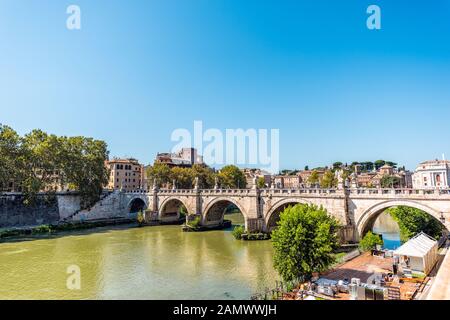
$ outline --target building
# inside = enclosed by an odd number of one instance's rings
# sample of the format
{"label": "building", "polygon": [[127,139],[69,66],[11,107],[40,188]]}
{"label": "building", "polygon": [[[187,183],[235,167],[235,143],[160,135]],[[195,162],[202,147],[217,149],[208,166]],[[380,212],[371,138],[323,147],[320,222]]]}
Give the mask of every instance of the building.
{"label": "building", "polygon": [[413,187],[416,189],[437,189],[448,188],[450,187],[448,178],[450,173],[450,161],[446,160],[439,160],[435,159],[437,160],[426,161],[419,164],[415,171],[413,175]]}
{"label": "building", "polygon": [[126,159],[120,159],[116,158],[106,162],[106,165],[110,171],[109,180],[107,187],[109,189],[117,189],[127,191],[131,191],[145,188],[144,187],[144,166],[139,163],[138,160],[132,158]]}
{"label": "building", "polygon": [[[381,182],[384,177],[389,176],[398,178],[398,183],[392,186],[398,188],[412,188],[412,173],[408,171],[399,171],[395,168],[387,164],[385,164],[376,171],[366,172],[361,173],[356,175],[356,179],[358,187],[369,188],[380,188],[382,183]],[[359,172],[358,168],[355,167],[355,172]]]}
{"label": "building", "polygon": [[301,178],[301,182],[302,186],[306,186],[311,187],[311,184],[309,183],[309,179],[311,175],[314,171],[317,172],[319,179],[320,182],[322,178],[326,171],[327,170],[321,169],[315,169],[313,170],[302,170],[297,173],[297,175]]}
{"label": "building", "polygon": [[198,154],[197,149],[193,148],[182,148],[179,152],[173,153],[158,153],[155,160],[155,163],[162,163],[166,164],[170,167],[176,167],[174,166],[183,167],[191,167],[195,164],[203,164],[203,157]]}
{"label": "building", "polygon": [[298,175],[275,175],[277,176],[273,176],[273,183],[275,188],[296,189],[303,187],[302,181],[303,181],[301,177]]}

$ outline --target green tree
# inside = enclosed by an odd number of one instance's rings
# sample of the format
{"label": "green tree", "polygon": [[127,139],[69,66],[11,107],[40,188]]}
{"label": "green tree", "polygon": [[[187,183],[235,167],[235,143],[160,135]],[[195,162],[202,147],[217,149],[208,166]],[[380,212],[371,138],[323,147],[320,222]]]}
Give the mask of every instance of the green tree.
{"label": "green tree", "polygon": [[201,188],[205,188],[206,189],[214,187],[216,174],[211,168],[205,165],[195,164],[194,164],[191,170],[194,180],[196,176],[197,177],[199,178],[199,183]]}
{"label": "green tree", "polygon": [[222,168],[219,172],[218,176],[222,187],[229,188],[246,188],[246,181],[244,173],[237,167],[233,165],[227,165]]}
{"label": "green tree", "polygon": [[337,162],[333,163],[333,169],[338,169],[342,167],[343,165],[343,163],[341,162]]}
{"label": "green tree", "polygon": [[257,187],[260,188],[265,188],[266,186],[264,177],[258,177],[257,180]]}
{"label": "green tree", "polygon": [[174,179],[176,183],[176,188],[183,189],[191,189],[193,188],[194,178],[194,173],[191,168],[174,167],[170,169],[170,183],[171,181],[171,184]]}
{"label": "green tree", "polygon": [[327,170],[323,176],[320,182],[320,186],[323,188],[333,188],[337,186],[337,178],[336,178],[334,173],[330,170]]}
{"label": "green tree", "polygon": [[7,185],[13,183],[16,189],[23,192],[25,204],[31,205],[39,191],[49,190],[57,182],[63,185],[69,184],[70,188],[80,193],[82,208],[86,208],[96,202],[99,198],[103,188],[108,180],[108,171],[104,164],[108,157],[107,146],[105,142],[84,137],[60,137],[48,134],[40,130],[34,130],[22,137],[9,127],[0,125],[0,185],[3,189]]}
{"label": "green tree", "polygon": [[146,171],[147,178],[153,183],[153,181],[156,181],[159,187],[160,187],[165,184],[172,183],[171,179],[173,178],[173,174],[172,176],[171,171],[167,164],[156,162],[153,166],[149,166]]}
{"label": "green tree", "polygon": [[383,241],[380,236],[369,231],[360,241],[359,244],[359,248],[363,251],[375,250],[377,245],[382,245]]}
{"label": "green tree", "polygon": [[320,180],[319,173],[316,171],[318,170],[313,170],[307,180],[307,182],[311,185],[315,185],[319,183],[319,178]]}
{"label": "green tree", "polygon": [[309,166],[307,164],[304,168],[305,171],[308,171],[309,170]]}
{"label": "green tree", "polygon": [[386,161],[386,164],[394,168],[397,167],[397,163],[390,161]]}
{"label": "green tree", "polygon": [[398,177],[396,176],[386,175],[382,177],[380,181],[380,184],[382,188],[395,188],[400,187],[401,181],[402,180]]}
{"label": "green tree", "polygon": [[313,272],[320,272],[326,270],[334,261],[333,251],[338,247],[338,240],[337,231],[339,227],[338,221],[333,217],[327,214],[326,210],[313,205],[298,204],[292,207],[286,208],[280,215],[280,219],[278,223],[278,228],[272,232],[272,241],[274,249],[274,267],[285,281],[290,281],[301,278],[306,279],[310,277]]}
{"label": "green tree", "polygon": [[22,179],[21,174],[25,168],[24,169],[23,156],[23,150],[21,144],[21,138],[12,128],[0,124],[0,190],[4,190],[8,189],[10,185],[18,185]]}
{"label": "green tree", "polygon": [[398,207],[389,208],[387,211],[399,225],[400,231],[401,240],[404,242],[408,240],[417,234],[423,232],[436,239],[440,237],[442,233],[443,227],[441,223],[436,219],[434,217],[423,211],[415,208],[404,206],[396,206]]}
{"label": "green tree", "polygon": [[60,149],[58,157],[58,161],[60,161],[61,177],[63,183],[67,183],[71,188],[79,192],[81,197],[81,208],[88,208],[98,201],[103,190],[103,186],[108,182],[108,170],[105,165],[105,162],[108,158],[109,153],[105,142],[100,140],[95,140],[91,138],[81,137],[63,137],[59,139],[60,141]]}
{"label": "green tree", "polygon": [[376,160],[374,163],[376,171],[377,170],[382,167],[382,166],[386,164],[386,161],[384,160]]}

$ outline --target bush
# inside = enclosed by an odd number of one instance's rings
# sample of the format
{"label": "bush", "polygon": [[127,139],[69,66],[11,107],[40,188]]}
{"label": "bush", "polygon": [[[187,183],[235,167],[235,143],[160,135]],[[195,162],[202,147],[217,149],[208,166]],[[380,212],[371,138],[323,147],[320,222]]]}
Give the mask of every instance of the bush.
{"label": "bush", "polygon": [[371,250],[376,249],[376,245],[382,245],[383,241],[380,236],[369,231],[363,238],[359,243],[359,248],[363,251],[367,251]]}
{"label": "bush", "polygon": [[137,215],[137,220],[139,225],[141,225],[145,222],[145,218],[143,212],[141,211],[139,211]]}
{"label": "bush", "polygon": [[192,220],[188,221],[188,225],[193,228],[198,228],[200,226],[201,218],[198,216]]}
{"label": "bush", "polygon": [[240,240],[242,239],[242,235],[245,231],[245,230],[244,226],[238,226],[234,227],[234,228],[232,232],[232,235],[236,238],[234,239]]}
{"label": "bush", "polygon": [[50,233],[54,230],[53,229],[50,225],[43,225],[36,227],[32,229],[32,234],[39,234],[46,233]]}

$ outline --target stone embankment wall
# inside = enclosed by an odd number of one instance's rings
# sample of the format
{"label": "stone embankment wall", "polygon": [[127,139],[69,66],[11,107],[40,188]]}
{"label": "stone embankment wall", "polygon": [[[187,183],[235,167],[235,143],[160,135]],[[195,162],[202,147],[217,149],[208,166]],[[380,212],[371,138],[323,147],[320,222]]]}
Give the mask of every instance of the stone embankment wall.
{"label": "stone embankment wall", "polygon": [[101,200],[88,210],[80,210],[80,197],[75,193],[58,193],[52,196],[42,194],[38,195],[34,205],[25,205],[23,195],[19,193],[0,193],[0,228],[8,228],[34,226],[39,225],[57,223],[61,221],[83,221],[118,218],[132,218],[132,214],[129,214],[122,204],[121,193],[115,192],[108,194],[104,194]]}
{"label": "stone embankment wall", "polygon": [[39,225],[58,222],[60,218],[57,199],[53,197],[38,196],[34,204],[28,206],[24,204],[24,197],[19,194],[0,194],[0,228],[4,228]]}

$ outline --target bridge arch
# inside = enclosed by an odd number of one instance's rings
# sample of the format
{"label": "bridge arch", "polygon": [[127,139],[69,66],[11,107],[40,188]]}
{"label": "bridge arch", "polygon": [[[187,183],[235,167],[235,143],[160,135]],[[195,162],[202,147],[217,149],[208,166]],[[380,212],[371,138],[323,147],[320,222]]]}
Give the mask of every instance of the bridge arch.
{"label": "bridge arch", "polygon": [[277,222],[279,221],[280,217],[280,213],[286,209],[287,207],[292,206],[299,204],[312,204],[308,201],[303,199],[284,199],[274,203],[269,210],[267,216],[266,214],[265,221],[266,229],[269,233],[270,232],[277,226]]}
{"label": "bridge arch", "polygon": [[246,228],[247,226],[247,214],[240,203],[234,199],[226,197],[220,197],[213,200],[205,207],[202,222],[203,225],[210,225],[221,224],[224,219],[225,212],[229,205],[235,205],[239,210],[244,217]]}
{"label": "bridge arch", "polygon": [[133,197],[128,203],[127,208],[127,212],[130,213],[136,213],[140,211],[144,211],[148,206],[146,201],[140,197]]}
{"label": "bridge arch", "polygon": [[189,208],[181,198],[177,197],[169,197],[163,201],[159,207],[158,214],[159,219],[163,221],[174,221],[180,219],[181,213],[181,209],[182,211],[184,207],[185,214],[189,214]]}
{"label": "bridge arch", "polygon": [[439,221],[442,213],[426,205],[416,201],[408,200],[388,200],[376,204],[367,209],[363,213],[359,218],[356,223],[357,235],[360,238],[372,228],[375,222],[379,215],[387,209],[392,207],[403,206],[415,208],[423,211],[429,214],[435,218]]}

